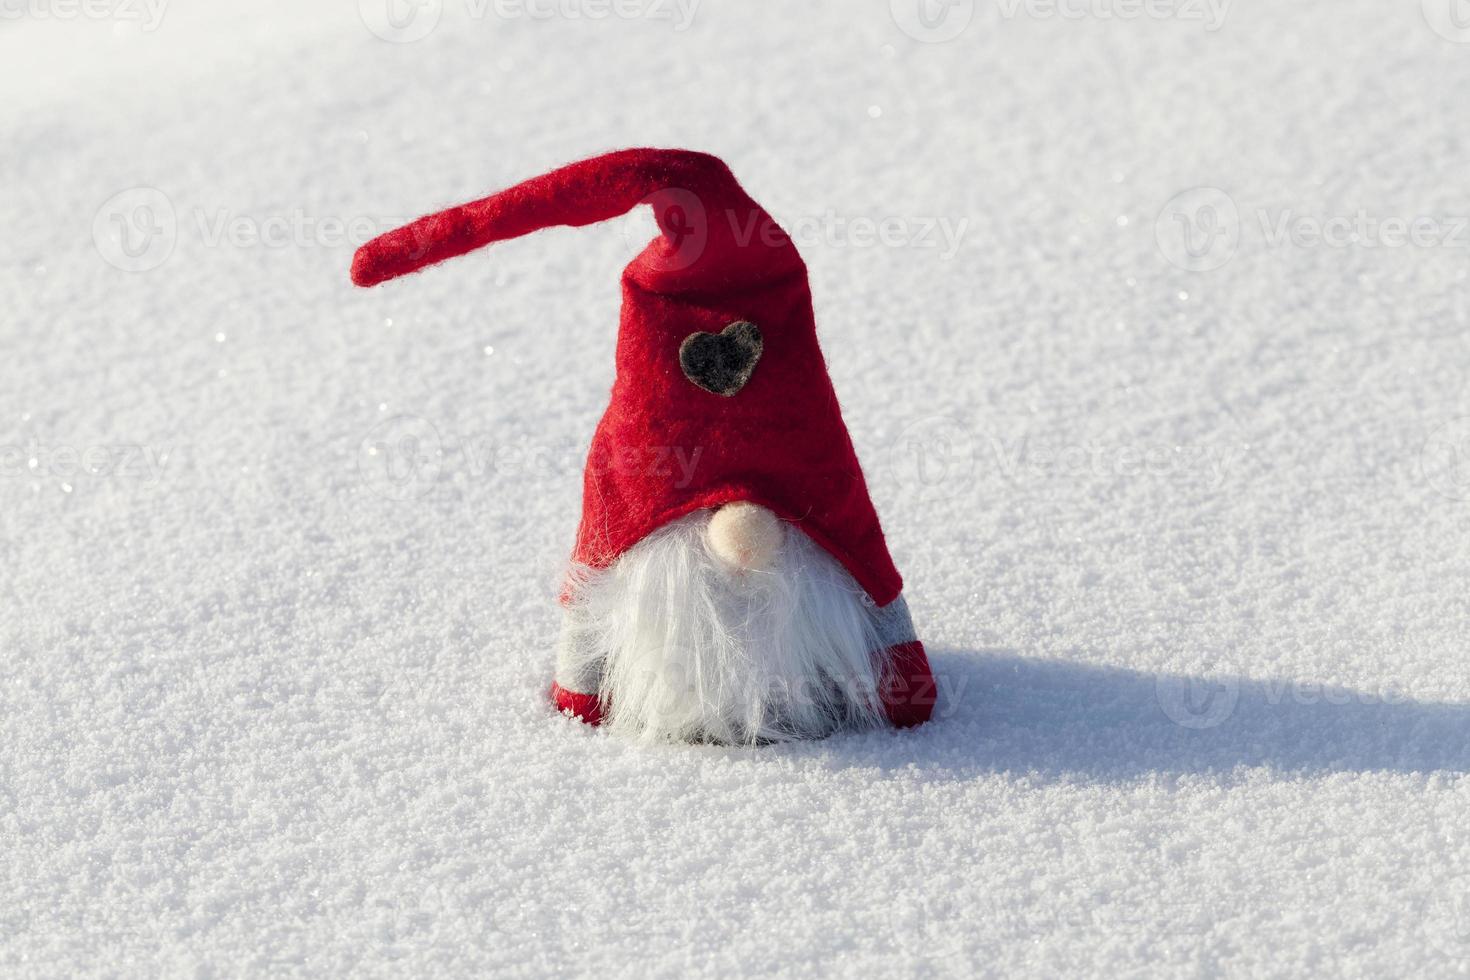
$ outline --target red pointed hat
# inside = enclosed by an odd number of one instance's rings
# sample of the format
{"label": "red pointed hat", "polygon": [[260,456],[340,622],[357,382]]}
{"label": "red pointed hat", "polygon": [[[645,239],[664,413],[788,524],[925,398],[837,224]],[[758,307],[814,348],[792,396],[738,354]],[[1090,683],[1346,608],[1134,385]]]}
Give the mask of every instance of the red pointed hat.
{"label": "red pointed hat", "polygon": [[629,149],[572,164],[472,203],[430,215],[366,243],[353,258],[352,279],[367,287],[475,249],[551,226],[582,226],[621,215],[641,204],[651,204],[661,233],[626,267],[612,398],[592,440],[584,481],[583,512],[573,559],[597,567],[609,565],[650,532],[697,509],[738,501],[756,502],[797,525],[837,559],[880,607],[900,593],[902,581],[892,562],[818,344],[806,269],[789,236],[744,192],[723,162],[713,156],[683,150]]}

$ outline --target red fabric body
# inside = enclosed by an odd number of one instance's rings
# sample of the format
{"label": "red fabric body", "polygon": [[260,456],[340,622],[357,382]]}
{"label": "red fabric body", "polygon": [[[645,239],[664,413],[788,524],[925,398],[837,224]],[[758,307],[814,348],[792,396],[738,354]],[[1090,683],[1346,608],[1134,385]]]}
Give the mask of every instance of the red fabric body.
{"label": "red fabric body", "polygon": [[897,727],[912,727],[928,722],[937,699],[937,687],[922,643],[917,640],[891,648],[887,653],[887,662],[880,684],[880,695],[890,722]]}
{"label": "red fabric body", "polygon": [[559,712],[569,714],[590,725],[599,726],[602,716],[602,707],[596,695],[569,691],[554,682],[550,692],[553,703]]}
{"label": "red fabric body", "polygon": [[[697,509],[745,499],[797,524],[841,563],[880,607],[898,595],[903,585],[888,551],[818,345],[805,267],[786,233],[743,190],[718,158],[682,150],[634,149],[571,164],[476,202],[425,217],[365,244],[353,259],[353,281],[368,286],[491,243],[552,225],[580,226],[613,217],[645,203],[652,207],[661,232],[625,269],[616,373],[609,406],[593,438],[584,481],[584,508],[573,558],[596,567],[606,566],[660,525]],[[680,344],[694,332],[718,333],[737,320],[749,320],[761,331],[762,352],[746,385],[729,397],[704,390],[685,377],[679,359]]]}
{"label": "red fabric body", "polygon": [[[799,526],[843,565],[879,606],[897,597],[903,583],[890,557],[818,345],[804,269],[757,289],[674,297],[650,293],[626,275],[616,377],[609,406],[593,438],[584,477],[583,514],[573,559],[597,567],[608,565],[653,530],[696,509],[742,500],[758,503]],[[684,376],[679,363],[679,345],[694,331],[717,333],[734,320],[750,320],[761,329],[764,349],[747,384],[729,398],[703,390]]]}

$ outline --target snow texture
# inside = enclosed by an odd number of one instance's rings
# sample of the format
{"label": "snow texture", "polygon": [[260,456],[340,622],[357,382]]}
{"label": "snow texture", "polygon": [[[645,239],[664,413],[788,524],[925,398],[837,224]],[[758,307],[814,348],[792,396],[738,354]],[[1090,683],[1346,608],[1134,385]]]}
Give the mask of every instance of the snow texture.
{"label": "snow texture", "polygon": [[[20,0],[0,19],[0,338],[0,974],[490,976],[1447,975],[1470,970],[1470,556],[1468,40],[1439,0],[989,3],[781,3],[432,0],[389,23],[379,3]],[[636,747],[552,715],[545,702],[558,628],[555,592],[579,511],[581,458],[611,381],[619,270],[651,233],[647,217],[512,242],[369,292],[349,286],[350,253],[364,235],[591,154],[634,144],[717,152],[803,248],[831,372],[946,700],[929,726],[754,750]]]}

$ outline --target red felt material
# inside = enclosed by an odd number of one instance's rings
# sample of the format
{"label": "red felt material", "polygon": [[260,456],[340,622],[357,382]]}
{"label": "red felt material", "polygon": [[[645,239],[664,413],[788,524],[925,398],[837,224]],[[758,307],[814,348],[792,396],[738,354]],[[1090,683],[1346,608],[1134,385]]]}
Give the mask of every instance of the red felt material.
{"label": "red felt material", "polygon": [[922,724],[930,719],[937,697],[936,684],[922,643],[916,640],[888,649],[887,661],[880,683],[880,695],[890,722],[897,727],[912,727]]}
{"label": "red felt material", "polygon": [[[652,206],[661,232],[625,269],[615,378],[609,405],[592,441],[584,479],[583,512],[573,559],[599,568],[610,564],[651,531],[695,509],[741,500],[755,502],[796,523],[840,562],[880,607],[897,596],[903,584],[889,554],[818,345],[805,266],[786,233],[742,190],[726,166],[715,157],[683,150],[632,149],[572,164],[472,203],[417,220],[365,244],[355,256],[351,276],[360,285],[376,284],[485,245],[553,225],[580,226],[617,216],[644,202]],[[746,386],[729,398],[701,389],[682,374],[678,346],[694,331],[718,333],[735,320],[750,320],[761,332],[764,349]]]}
{"label": "red felt material", "polygon": [[596,726],[600,724],[602,713],[602,708],[596,694],[585,694],[569,691],[554,682],[550,694],[553,702],[559,712],[569,713],[589,725]]}

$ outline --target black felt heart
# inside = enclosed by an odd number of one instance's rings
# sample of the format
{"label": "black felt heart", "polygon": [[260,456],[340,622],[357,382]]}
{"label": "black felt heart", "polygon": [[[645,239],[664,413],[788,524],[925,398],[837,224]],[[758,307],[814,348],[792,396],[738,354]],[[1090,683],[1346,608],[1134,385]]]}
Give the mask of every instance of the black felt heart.
{"label": "black felt heart", "polygon": [[740,391],[749,380],[763,351],[762,335],[756,325],[748,321],[737,321],[729,324],[718,334],[699,332],[689,335],[681,344],[679,352],[680,365],[686,377],[697,386],[714,394],[729,397]]}

